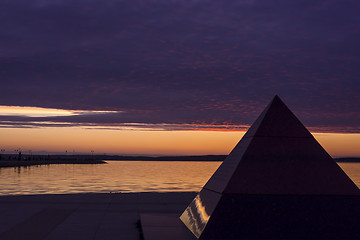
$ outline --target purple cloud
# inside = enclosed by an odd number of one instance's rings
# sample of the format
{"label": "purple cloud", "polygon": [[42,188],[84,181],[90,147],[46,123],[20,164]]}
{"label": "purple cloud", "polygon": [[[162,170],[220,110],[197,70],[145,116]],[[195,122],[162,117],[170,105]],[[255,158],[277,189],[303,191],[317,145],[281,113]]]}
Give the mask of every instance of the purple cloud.
{"label": "purple cloud", "polygon": [[302,0],[290,1],[281,0],[275,1],[216,1],[204,0],[182,1],[143,0],[127,1],[39,1],[4,0],[0,4],[2,11],[0,18],[0,74],[1,84],[0,105],[36,106],[78,110],[109,110],[126,112],[121,116],[101,116],[71,117],[55,121],[106,123],[187,124],[250,125],[274,94],[279,94],[307,126],[343,129],[359,132],[360,112],[359,50],[360,32],[359,1],[341,0],[323,2]]}

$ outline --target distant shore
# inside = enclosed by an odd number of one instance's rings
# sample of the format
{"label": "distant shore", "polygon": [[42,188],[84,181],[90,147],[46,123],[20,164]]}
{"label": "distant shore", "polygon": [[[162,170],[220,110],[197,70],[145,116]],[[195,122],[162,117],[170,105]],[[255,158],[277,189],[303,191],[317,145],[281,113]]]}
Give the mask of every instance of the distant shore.
{"label": "distant shore", "polygon": [[[161,156],[157,157],[147,156],[134,156],[112,155],[50,155],[28,156],[24,156],[20,159],[15,155],[3,155],[0,159],[0,167],[12,167],[29,166],[38,165],[61,164],[103,164],[107,161],[201,161],[213,161],[222,162],[228,155],[212,155],[190,156]],[[347,158],[333,158],[337,162],[360,162],[360,157],[349,157]]]}
{"label": "distant shore", "polygon": [[208,155],[188,156],[137,156],[128,156],[115,155],[111,156],[104,156],[101,158],[102,160],[121,161],[222,161],[228,156],[226,155]]}
{"label": "distant shore", "polygon": [[[158,157],[144,156],[119,156],[113,155],[115,156],[102,156],[102,158],[98,158],[98,159],[115,161],[215,161],[222,162],[228,156],[226,155],[211,155],[189,156],[162,156]],[[347,157],[345,158],[335,158],[333,159],[337,162],[360,162],[360,157]]]}
{"label": "distant shore", "polygon": [[349,157],[345,158],[335,158],[333,159],[337,162],[360,162],[360,157]]}

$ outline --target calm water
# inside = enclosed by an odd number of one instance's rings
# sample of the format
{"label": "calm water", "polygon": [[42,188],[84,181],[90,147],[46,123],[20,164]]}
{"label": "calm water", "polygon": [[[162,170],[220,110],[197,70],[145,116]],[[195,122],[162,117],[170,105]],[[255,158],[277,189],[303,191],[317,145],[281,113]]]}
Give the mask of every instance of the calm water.
{"label": "calm water", "polygon": [[[178,191],[199,191],[219,166],[221,162],[153,162],[131,161],[108,161],[108,164],[88,165],[80,165],[49,165],[13,168],[0,168],[0,195],[17,194],[59,194],[63,193],[108,192],[140,192],[155,191],[159,192]],[[360,186],[360,163],[343,163],[339,164],[358,186]]]}
{"label": "calm water", "polygon": [[96,192],[142,192],[155,191],[159,192],[176,191],[199,191],[219,166],[221,162],[168,162],[120,161],[107,161],[109,164],[96,164],[92,165],[82,164],[66,164],[35,166],[24,168],[0,168],[0,195],[11,194],[48,194]]}

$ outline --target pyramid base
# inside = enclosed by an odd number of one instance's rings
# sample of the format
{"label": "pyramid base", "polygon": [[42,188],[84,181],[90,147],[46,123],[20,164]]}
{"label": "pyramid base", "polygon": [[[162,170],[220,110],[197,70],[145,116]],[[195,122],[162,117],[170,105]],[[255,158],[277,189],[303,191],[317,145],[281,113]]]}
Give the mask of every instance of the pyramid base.
{"label": "pyramid base", "polygon": [[[360,239],[360,196],[334,196],[312,195],[239,195],[221,194],[213,192],[203,189],[198,196],[188,207],[184,212],[181,218],[190,230],[194,232],[201,239],[312,239],[316,240],[325,239]],[[208,213],[210,217],[205,222],[204,211]],[[215,194],[218,194],[218,197],[211,196]],[[214,203],[214,198],[218,199]]]}

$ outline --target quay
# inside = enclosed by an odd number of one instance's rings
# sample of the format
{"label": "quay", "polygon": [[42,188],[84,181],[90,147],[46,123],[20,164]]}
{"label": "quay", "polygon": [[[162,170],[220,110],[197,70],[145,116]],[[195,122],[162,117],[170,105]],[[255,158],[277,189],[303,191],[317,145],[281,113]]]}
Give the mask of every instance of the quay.
{"label": "quay", "polygon": [[44,195],[14,195],[0,196],[0,239],[5,240],[42,240],[73,240],[91,239],[98,240],[122,239],[133,240],[138,240],[142,239],[140,220],[140,214],[147,213],[151,213],[180,214],[197,194],[194,192],[180,192],[162,193],[150,192],[148,193],[103,193]]}

